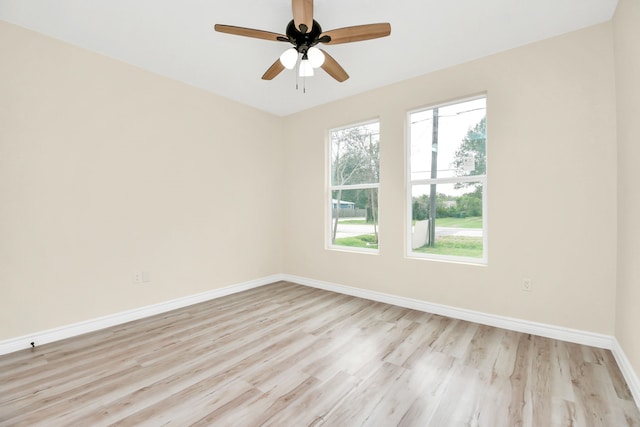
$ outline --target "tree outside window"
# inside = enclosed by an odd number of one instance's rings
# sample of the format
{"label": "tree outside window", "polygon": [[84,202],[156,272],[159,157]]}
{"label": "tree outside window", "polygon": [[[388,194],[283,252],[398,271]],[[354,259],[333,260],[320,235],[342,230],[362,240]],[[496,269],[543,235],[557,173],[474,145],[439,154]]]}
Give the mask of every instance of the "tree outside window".
{"label": "tree outside window", "polygon": [[379,121],[332,130],[330,134],[329,155],[330,162],[329,185],[330,189],[329,206],[329,247],[340,248],[361,251],[378,251],[378,197],[379,175]]}

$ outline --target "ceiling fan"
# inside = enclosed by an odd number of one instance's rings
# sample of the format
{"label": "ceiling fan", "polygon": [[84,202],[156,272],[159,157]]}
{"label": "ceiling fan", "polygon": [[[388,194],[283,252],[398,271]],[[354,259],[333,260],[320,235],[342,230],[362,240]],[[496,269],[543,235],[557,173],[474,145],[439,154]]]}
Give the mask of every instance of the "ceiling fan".
{"label": "ceiling fan", "polygon": [[274,41],[291,43],[293,47],[286,50],[267,70],[261,78],[265,80],[271,80],[286,68],[291,70],[298,64],[300,76],[312,76],[314,68],[320,67],[332,77],[339,82],[347,80],[349,76],[336,60],[324,50],[314,47],[320,43],[329,45],[355,42],[388,36],[391,31],[390,23],[379,23],[346,27],[323,32],[319,23],[313,19],[313,0],[292,0],[293,19],[287,25],[285,35],[261,30],[220,24],[216,24],[214,28],[219,32]]}

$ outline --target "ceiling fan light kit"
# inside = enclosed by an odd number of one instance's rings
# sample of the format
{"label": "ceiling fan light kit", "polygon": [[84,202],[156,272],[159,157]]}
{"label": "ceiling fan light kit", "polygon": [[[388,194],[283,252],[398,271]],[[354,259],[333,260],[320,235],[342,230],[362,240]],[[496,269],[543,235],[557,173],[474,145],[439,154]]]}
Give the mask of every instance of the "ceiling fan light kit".
{"label": "ceiling fan light kit", "polygon": [[312,66],[309,60],[308,59],[304,59],[300,61],[299,72],[299,76],[302,77],[309,77],[314,75],[314,71]]}
{"label": "ceiling fan light kit", "polygon": [[313,19],[313,0],[292,0],[293,18],[286,27],[286,35],[248,28],[218,24],[214,27],[216,31],[230,34],[275,41],[292,43],[293,47],[286,50],[280,56],[262,76],[262,80],[273,80],[283,69],[294,69],[297,63],[299,76],[306,77],[314,75],[314,68],[321,68],[340,83],[346,80],[350,77],[333,57],[323,50],[315,46],[320,43],[329,45],[368,40],[388,36],[391,31],[390,23],[381,23],[352,26],[323,32],[318,22]]}
{"label": "ceiling fan light kit", "polygon": [[283,66],[287,69],[292,70],[295,66],[297,62],[299,54],[295,48],[290,48],[284,51],[280,57],[280,60]]}
{"label": "ceiling fan light kit", "polygon": [[320,49],[315,47],[311,47],[307,52],[307,55],[312,67],[314,68],[318,68],[322,66],[323,65],[325,60],[325,56]]}

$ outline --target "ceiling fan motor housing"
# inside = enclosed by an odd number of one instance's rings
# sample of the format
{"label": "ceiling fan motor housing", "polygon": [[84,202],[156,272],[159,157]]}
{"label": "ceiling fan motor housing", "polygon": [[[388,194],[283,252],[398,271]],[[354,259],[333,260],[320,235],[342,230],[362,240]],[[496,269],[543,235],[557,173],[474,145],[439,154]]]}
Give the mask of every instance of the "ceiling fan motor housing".
{"label": "ceiling fan motor housing", "polygon": [[332,39],[328,36],[319,37],[322,33],[322,29],[318,22],[314,20],[311,30],[304,33],[300,31],[296,28],[293,20],[291,20],[287,26],[286,31],[287,40],[291,43],[299,53],[305,56],[309,48],[314,46],[321,42],[326,43]]}

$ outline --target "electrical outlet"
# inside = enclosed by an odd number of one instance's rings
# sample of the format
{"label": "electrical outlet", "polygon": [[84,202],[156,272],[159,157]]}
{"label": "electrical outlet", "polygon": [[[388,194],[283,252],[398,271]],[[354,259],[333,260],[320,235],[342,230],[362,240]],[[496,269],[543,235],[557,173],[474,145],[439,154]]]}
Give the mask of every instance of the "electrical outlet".
{"label": "electrical outlet", "polygon": [[532,279],[528,278],[523,278],[522,281],[522,289],[523,291],[532,292],[533,290],[533,286]]}
{"label": "electrical outlet", "polygon": [[151,282],[151,276],[149,271],[138,271],[140,272],[135,272],[133,276],[133,282],[136,284],[146,283]]}

